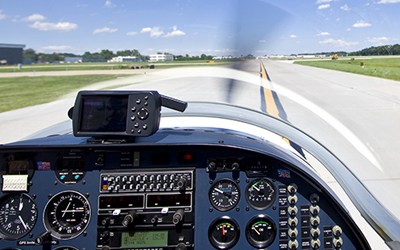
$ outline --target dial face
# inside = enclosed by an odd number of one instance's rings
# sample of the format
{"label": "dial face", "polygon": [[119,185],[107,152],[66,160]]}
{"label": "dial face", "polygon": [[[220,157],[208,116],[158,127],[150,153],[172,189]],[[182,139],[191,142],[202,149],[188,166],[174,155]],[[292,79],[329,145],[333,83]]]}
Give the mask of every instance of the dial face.
{"label": "dial face", "polygon": [[237,242],[239,238],[240,232],[239,227],[236,221],[228,216],[222,216],[213,221],[208,230],[209,239],[213,246],[219,249],[228,249],[234,246]]}
{"label": "dial face", "polygon": [[29,233],[33,228],[37,220],[38,211],[35,203],[29,195],[23,193],[18,194],[3,195],[0,200],[0,232],[1,238],[8,240],[12,240],[19,239],[23,237]]}
{"label": "dial face", "polygon": [[275,201],[277,195],[275,186],[272,181],[266,178],[258,178],[253,180],[247,185],[246,192],[246,199],[249,205],[253,208],[257,210],[264,210],[270,207]]}
{"label": "dial face", "polygon": [[220,211],[228,211],[234,208],[238,203],[240,199],[240,191],[238,186],[233,180],[229,179],[220,179],[213,184],[210,188],[209,193],[209,198],[210,202],[214,208]]}
{"label": "dial face", "polygon": [[257,215],[251,219],[248,223],[246,227],[246,237],[248,241],[253,247],[260,248],[265,248],[269,246],[274,240],[276,236],[276,228],[275,224],[271,218],[266,215]]}
{"label": "dial face", "polygon": [[49,200],[44,211],[44,224],[47,230],[51,232],[51,235],[58,239],[62,239],[63,240],[75,238],[83,232],[89,224],[91,211],[90,210],[90,205],[87,199],[81,194],[75,191],[64,191],[57,194]]}

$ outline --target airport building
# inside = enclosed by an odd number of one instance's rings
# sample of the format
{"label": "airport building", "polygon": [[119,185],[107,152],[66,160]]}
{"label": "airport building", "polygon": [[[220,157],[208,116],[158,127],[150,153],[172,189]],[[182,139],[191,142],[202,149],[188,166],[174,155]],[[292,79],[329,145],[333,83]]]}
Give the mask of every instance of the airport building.
{"label": "airport building", "polygon": [[155,62],[168,61],[172,61],[174,60],[174,56],[173,55],[159,54],[152,54],[154,55],[150,55],[149,63],[150,62]]}
{"label": "airport building", "polygon": [[0,43],[0,64],[18,64],[23,62],[23,49],[26,45],[16,44],[6,44]]}
{"label": "airport building", "polygon": [[65,57],[64,60],[65,63],[81,63],[82,61],[82,57]]}
{"label": "airport building", "polygon": [[110,63],[113,62],[140,62],[142,61],[140,57],[132,56],[117,56],[119,57],[114,57],[110,60],[106,61]]}

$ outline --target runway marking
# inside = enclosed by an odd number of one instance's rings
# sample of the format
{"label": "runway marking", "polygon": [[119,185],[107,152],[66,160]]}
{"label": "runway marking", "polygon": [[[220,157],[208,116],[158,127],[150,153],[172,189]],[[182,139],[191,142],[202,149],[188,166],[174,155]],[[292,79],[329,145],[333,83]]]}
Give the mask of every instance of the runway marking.
{"label": "runway marking", "polygon": [[260,60],[260,72],[261,78],[265,80],[263,81],[262,82],[263,92],[266,104],[266,112],[271,115],[275,117],[280,118],[278,109],[276,105],[275,98],[274,98],[271,90],[272,88],[270,79],[262,62]]}

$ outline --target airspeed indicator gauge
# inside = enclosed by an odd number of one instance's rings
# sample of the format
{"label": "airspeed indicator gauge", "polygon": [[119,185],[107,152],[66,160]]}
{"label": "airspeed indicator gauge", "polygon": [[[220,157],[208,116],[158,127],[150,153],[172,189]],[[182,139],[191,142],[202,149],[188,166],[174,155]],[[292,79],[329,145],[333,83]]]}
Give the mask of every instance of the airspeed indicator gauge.
{"label": "airspeed indicator gauge", "polygon": [[214,208],[220,211],[228,211],[236,207],[239,202],[240,198],[240,192],[239,187],[233,180],[226,178],[217,181],[210,187],[209,194],[209,198],[210,202]]}

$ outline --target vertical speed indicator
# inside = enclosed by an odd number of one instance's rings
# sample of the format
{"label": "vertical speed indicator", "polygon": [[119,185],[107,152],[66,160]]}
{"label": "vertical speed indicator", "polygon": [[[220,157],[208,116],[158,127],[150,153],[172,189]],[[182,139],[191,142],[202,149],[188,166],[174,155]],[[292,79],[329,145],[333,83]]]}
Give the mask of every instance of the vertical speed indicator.
{"label": "vertical speed indicator", "polygon": [[210,188],[209,193],[209,198],[210,202],[214,208],[220,211],[228,211],[236,207],[239,202],[240,198],[240,192],[239,187],[233,180],[226,178],[215,181]]}

